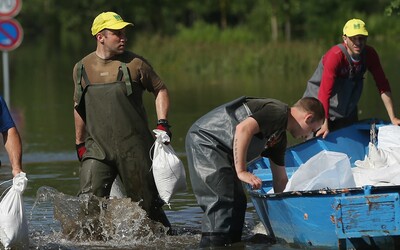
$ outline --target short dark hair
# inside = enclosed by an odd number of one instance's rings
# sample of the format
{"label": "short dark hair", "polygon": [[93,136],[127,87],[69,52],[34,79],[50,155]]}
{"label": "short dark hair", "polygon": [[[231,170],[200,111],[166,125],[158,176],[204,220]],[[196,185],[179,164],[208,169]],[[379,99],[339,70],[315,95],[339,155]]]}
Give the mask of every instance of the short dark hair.
{"label": "short dark hair", "polygon": [[313,117],[312,122],[324,120],[325,118],[325,112],[324,108],[322,104],[317,98],[313,97],[303,97],[294,104],[294,107],[300,108],[306,112],[313,114]]}

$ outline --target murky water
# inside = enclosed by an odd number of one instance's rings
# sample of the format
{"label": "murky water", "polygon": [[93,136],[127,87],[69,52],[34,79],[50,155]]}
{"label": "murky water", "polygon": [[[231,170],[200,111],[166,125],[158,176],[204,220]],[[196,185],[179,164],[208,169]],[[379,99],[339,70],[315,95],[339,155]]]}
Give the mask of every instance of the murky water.
{"label": "murky water", "polygon": [[[164,205],[164,209],[173,227],[173,232],[170,236],[161,224],[150,221],[146,218],[143,210],[135,203],[122,199],[105,200],[92,202],[86,199],[76,197],[79,183],[78,172],[79,164],[75,161],[73,153],[58,153],[56,154],[44,154],[26,155],[26,159],[35,158],[29,163],[25,164],[25,170],[28,174],[28,186],[24,193],[25,210],[28,221],[29,231],[30,249],[172,249],[197,249],[200,238],[202,212],[197,204],[189,184],[187,191],[176,194],[171,200],[171,209]],[[266,233],[249,201],[243,237],[244,242],[231,246],[236,249],[288,249],[282,245],[271,245],[262,235]],[[0,179],[5,180],[11,178],[7,167],[1,167],[0,172]],[[85,214],[83,209],[94,205],[98,208],[94,212]],[[51,160],[41,162],[41,158]],[[1,187],[0,191],[6,187]]]}

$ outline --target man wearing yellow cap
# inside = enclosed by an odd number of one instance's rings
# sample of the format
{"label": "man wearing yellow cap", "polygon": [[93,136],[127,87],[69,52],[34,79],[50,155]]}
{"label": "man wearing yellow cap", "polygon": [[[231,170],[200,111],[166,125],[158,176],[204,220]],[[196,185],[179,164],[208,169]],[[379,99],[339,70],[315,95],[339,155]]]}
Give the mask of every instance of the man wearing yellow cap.
{"label": "man wearing yellow cap", "polygon": [[321,135],[325,138],[329,132],[350,124],[358,120],[358,114],[357,105],[362,93],[364,73],[368,70],[373,75],[376,85],[388,114],[392,123],[396,125],[400,125],[400,120],[395,116],[393,104],[391,96],[391,88],[380,63],[379,56],[373,47],[367,45],[368,32],[365,23],[359,19],[351,19],[344,24],[343,33],[343,43],[333,46],[321,59],[315,72],[308,82],[304,96],[318,97],[322,103],[325,109],[326,115],[325,123],[316,134],[317,136]]}
{"label": "man wearing yellow cap", "polygon": [[118,174],[121,178],[123,185],[128,197],[137,202],[146,210],[150,218],[170,228],[170,224],[162,208],[162,203],[157,191],[152,173],[149,152],[154,141],[153,137],[148,127],[147,117],[142,100],[142,95],[145,90],[154,94],[155,98],[155,104],[158,120],[157,128],[165,131],[171,136],[167,119],[169,107],[169,96],[168,91],[164,83],[145,59],[136,54],[125,50],[127,39],[125,33],[125,28],[134,24],[125,21],[117,14],[113,12],[105,12],[100,14],[94,19],[91,31],[97,43],[96,50],[85,57],[74,66],[73,75],[75,87],[74,97],[75,107],[74,112],[77,150],[78,158],[81,162],[80,175],[80,194],[91,194],[101,197],[109,197],[112,184]]}

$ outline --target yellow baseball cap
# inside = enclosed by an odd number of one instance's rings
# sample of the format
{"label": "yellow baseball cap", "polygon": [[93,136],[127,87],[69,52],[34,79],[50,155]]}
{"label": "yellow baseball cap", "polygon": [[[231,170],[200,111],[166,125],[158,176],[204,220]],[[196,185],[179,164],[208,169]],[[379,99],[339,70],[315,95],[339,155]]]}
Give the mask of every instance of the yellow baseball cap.
{"label": "yellow baseball cap", "polygon": [[356,36],[357,35],[361,35],[368,36],[368,32],[366,29],[365,24],[362,20],[358,19],[352,19],[348,21],[347,21],[343,29],[343,35],[345,35],[348,37]]}
{"label": "yellow baseball cap", "polygon": [[98,33],[104,29],[120,30],[129,25],[133,26],[133,24],[132,23],[124,22],[120,15],[116,13],[112,12],[104,12],[100,14],[94,19],[91,29],[92,35],[94,36]]}

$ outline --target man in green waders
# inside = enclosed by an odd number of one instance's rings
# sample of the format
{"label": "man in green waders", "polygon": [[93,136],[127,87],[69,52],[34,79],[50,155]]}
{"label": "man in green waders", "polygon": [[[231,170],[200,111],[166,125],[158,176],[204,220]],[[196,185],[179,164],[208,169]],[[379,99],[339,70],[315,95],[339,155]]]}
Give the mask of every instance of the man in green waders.
{"label": "man in green waders", "polygon": [[150,219],[160,222],[167,227],[171,226],[162,208],[163,204],[156,188],[152,172],[150,170],[152,163],[149,157],[149,152],[154,141],[152,134],[148,127],[147,116],[142,101],[142,94],[146,90],[154,94],[155,98],[155,105],[158,119],[157,128],[165,131],[171,136],[167,119],[169,107],[169,97],[167,87],[144,58],[125,50],[127,39],[125,33],[125,28],[134,24],[126,22],[117,14],[113,12],[105,12],[100,14],[94,19],[91,31],[97,43],[96,50],[85,57],[74,66],[73,77],[75,86],[74,99],[75,104],[74,115],[76,135],[76,146],[78,157],[81,162],[80,175],[80,194],[92,194],[99,197],[105,197],[109,196],[112,184],[118,174],[121,178],[122,182],[128,197],[139,203],[147,213]]}

